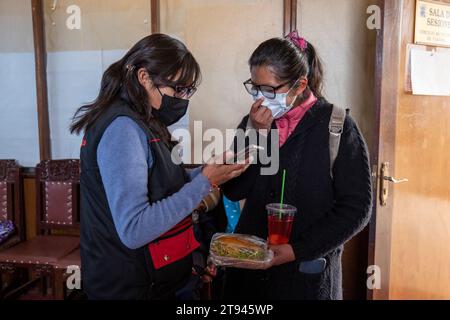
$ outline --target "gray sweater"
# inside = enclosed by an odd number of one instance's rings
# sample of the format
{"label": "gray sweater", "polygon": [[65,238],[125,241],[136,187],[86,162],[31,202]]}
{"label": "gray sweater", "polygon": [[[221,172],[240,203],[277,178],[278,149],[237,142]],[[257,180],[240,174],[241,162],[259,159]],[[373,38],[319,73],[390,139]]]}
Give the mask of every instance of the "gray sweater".
{"label": "gray sweater", "polygon": [[180,191],[167,198],[152,204],[148,200],[148,169],[152,167],[153,163],[152,153],[145,132],[129,117],[118,117],[108,127],[104,133],[97,149],[97,161],[115,226],[122,242],[130,249],[136,249],[149,243],[165,233],[190,214],[210,191],[210,184],[207,178],[202,174],[200,169],[188,170],[191,180]]}

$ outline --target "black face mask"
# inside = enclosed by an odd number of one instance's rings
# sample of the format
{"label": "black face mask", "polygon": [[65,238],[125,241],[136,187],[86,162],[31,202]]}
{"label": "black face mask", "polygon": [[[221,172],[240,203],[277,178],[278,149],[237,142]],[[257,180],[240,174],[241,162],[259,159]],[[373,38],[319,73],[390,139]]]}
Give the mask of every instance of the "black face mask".
{"label": "black face mask", "polygon": [[152,112],[165,126],[170,126],[177,122],[187,113],[187,109],[189,104],[189,100],[173,97],[163,94],[162,97],[162,103],[160,109],[153,108]]}

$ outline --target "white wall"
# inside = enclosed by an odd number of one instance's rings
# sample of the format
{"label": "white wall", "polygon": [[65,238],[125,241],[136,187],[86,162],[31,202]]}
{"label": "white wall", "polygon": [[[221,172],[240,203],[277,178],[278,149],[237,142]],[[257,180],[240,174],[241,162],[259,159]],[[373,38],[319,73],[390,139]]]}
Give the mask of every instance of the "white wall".
{"label": "white wall", "polygon": [[249,68],[247,63],[252,53],[261,42],[272,37],[281,36],[283,28],[283,1],[275,0],[166,0],[161,2],[161,32],[176,36],[183,41],[193,53],[201,67],[203,75],[203,81],[198,91],[191,101],[191,130],[193,121],[203,119],[205,128],[217,128],[221,130],[236,128],[241,119],[249,112],[252,102],[252,98],[245,90],[243,82],[250,78]]}
{"label": "white wall", "polygon": [[22,166],[35,166],[39,161],[39,145],[36,100],[35,71],[31,17],[31,1],[0,0],[0,123],[0,159],[17,159]]}
{"label": "white wall", "polygon": [[[234,127],[248,111],[252,101],[242,86],[242,82],[250,77],[247,61],[254,49],[263,41],[275,36],[282,36],[283,6],[282,1],[233,0],[228,1],[214,0],[168,0],[161,3],[161,31],[176,36],[186,43],[200,63],[203,74],[203,83],[191,103],[191,131],[194,120],[203,120],[205,128],[218,128],[222,130]],[[370,4],[376,3],[376,0],[298,0],[298,31],[316,46],[325,66],[325,95],[330,102],[351,108],[352,114],[359,124],[370,146],[372,145],[374,96],[374,84],[375,43],[376,31],[369,31],[366,26],[367,8]]]}
{"label": "white wall", "polygon": [[[150,33],[150,1],[144,0],[136,0],[129,2],[118,0],[58,0],[56,8],[52,7],[54,0],[44,0],[44,6],[47,53],[47,67],[50,129],[52,153],[52,159],[79,158],[80,151],[81,137],[70,134],[69,127],[74,114],[79,107],[94,101],[98,94],[103,73],[110,65],[118,60],[139,40]],[[66,11],[68,5],[79,5],[81,12],[81,30],[69,30],[66,26],[66,21],[69,16]]]}
{"label": "white wall", "polygon": [[351,113],[359,124],[370,147],[373,145],[372,137],[375,123],[374,115],[375,83],[375,51],[376,31],[367,29],[366,22],[368,15],[366,11],[371,4],[375,4],[377,0],[298,0],[298,25],[299,33],[312,43],[317,49],[323,61],[325,70],[325,96],[330,102],[351,108]]}

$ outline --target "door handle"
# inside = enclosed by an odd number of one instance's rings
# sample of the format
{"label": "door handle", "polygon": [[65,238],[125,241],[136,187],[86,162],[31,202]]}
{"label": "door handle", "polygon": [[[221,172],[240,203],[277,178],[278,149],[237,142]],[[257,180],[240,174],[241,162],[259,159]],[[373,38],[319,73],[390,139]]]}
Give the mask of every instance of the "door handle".
{"label": "door handle", "polygon": [[406,179],[396,179],[393,177],[384,176],[383,179],[387,181],[391,182],[395,184],[406,183],[404,182],[409,182],[409,180],[405,178]]}
{"label": "door handle", "polygon": [[388,199],[389,195],[389,182],[396,184],[400,184],[402,183],[409,182],[409,180],[407,179],[397,179],[389,175],[389,162],[384,162],[381,167],[380,182],[380,190],[381,188],[380,197],[380,202],[381,206],[386,206],[387,204]]}

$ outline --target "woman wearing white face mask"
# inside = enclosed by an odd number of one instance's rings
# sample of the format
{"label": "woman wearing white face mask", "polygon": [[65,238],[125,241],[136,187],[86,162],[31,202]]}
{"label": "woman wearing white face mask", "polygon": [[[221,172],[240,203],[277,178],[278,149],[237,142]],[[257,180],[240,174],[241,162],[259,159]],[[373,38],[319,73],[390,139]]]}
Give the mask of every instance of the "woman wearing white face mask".
{"label": "woman wearing white face mask", "polygon": [[[261,114],[268,110],[264,109],[266,108],[271,111],[271,115],[274,119],[278,119],[282,117],[292,109],[299,95],[306,89],[307,79],[303,78],[303,82],[299,79],[294,84],[286,93],[278,93],[279,90],[289,85],[292,81],[274,87],[266,85],[257,85],[250,80],[245,83],[246,87],[252,95],[256,103],[255,106],[257,106]],[[271,72],[266,68],[257,68],[254,73],[255,73],[254,77],[260,79],[268,78],[267,72]],[[292,102],[288,104],[288,99]],[[268,76],[272,79],[274,77]]]}
{"label": "woman wearing white face mask", "polygon": [[342,299],[341,257],[344,243],[361,231],[369,221],[372,201],[370,169],[368,153],[363,137],[352,118],[343,114],[340,142],[336,159],[332,161],[330,155],[330,131],[329,126],[333,108],[322,96],[322,66],[313,46],[294,32],[285,39],[275,38],[262,43],[255,51],[250,59],[251,79],[243,83],[255,101],[248,116],[244,117],[239,128],[253,128],[260,131],[279,129],[279,172],[272,176],[261,175],[261,163],[254,164],[240,177],[229,181],[223,188],[225,195],[233,201],[247,199],[235,232],[255,235],[264,239],[268,238],[268,227],[266,205],[280,202],[283,169],[287,172],[284,199],[284,203],[295,206],[298,210],[295,216],[289,243],[271,247],[275,254],[273,262],[264,270],[226,269],[225,297],[232,299]]}

